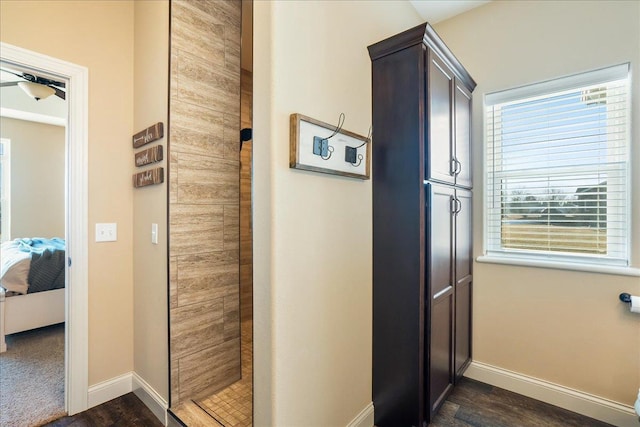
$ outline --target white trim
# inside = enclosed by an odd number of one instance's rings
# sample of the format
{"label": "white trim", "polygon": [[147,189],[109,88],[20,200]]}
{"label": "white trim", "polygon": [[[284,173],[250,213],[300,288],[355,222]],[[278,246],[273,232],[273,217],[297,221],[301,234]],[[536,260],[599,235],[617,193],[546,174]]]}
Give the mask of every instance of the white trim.
{"label": "white trim", "polygon": [[370,427],[374,426],[374,409],[373,402],[371,402],[345,427]]}
{"label": "white trim", "polygon": [[638,417],[631,406],[616,402],[557,384],[518,373],[480,362],[473,361],[463,376],[479,381],[557,406],[620,427],[638,427]]}
{"label": "white trim", "polygon": [[556,269],[574,271],[578,271],[616,275],[640,277],[640,269],[631,267],[620,267],[590,264],[566,263],[554,261],[539,260],[511,257],[506,256],[502,257],[498,256],[484,255],[476,258],[476,261],[482,263],[491,263],[507,265]]}
{"label": "white trim", "polygon": [[144,379],[134,372],[129,372],[110,379],[91,386],[88,390],[88,408],[94,407],[131,392],[134,392],[139,399],[143,402],[164,425],[167,425],[167,414],[168,404]]}
{"label": "white trim", "polygon": [[617,80],[621,80],[627,77],[630,69],[630,63],[624,63],[618,65],[548,80],[527,85],[486,94],[484,96],[485,105],[490,106],[498,104],[505,103],[524,98],[545,95],[559,91],[571,90],[577,88],[597,84],[606,83]]}
{"label": "white trim", "polygon": [[34,122],[58,126],[65,127],[67,122],[68,121],[64,118],[41,114],[23,111],[4,107],[0,107],[0,117],[4,117],[14,119]]}
{"label": "white trim", "polygon": [[0,239],[0,242],[5,242],[11,240],[11,140],[7,138],[0,138],[0,144],[3,150],[1,162],[2,164],[2,186],[4,187],[0,192],[0,205],[5,215],[2,215],[1,224],[2,235]]}
{"label": "white trim", "polygon": [[73,268],[67,268],[66,323],[66,338],[65,357],[66,374],[65,383],[65,405],[69,416],[84,411],[88,406],[88,236],[88,68],[14,46],[0,41],[0,59],[22,67],[43,71],[67,80],[69,89],[67,95],[69,110],[67,133],[68,161],[67,170],[67,236],[66,234],[68,256],[73,262]]}
{"label": "white trim", "polygon": [[[561,263],[599,264],[616,268],[630,266],[631,195],[630,152],[630,64],[626,63],[597,70],[559,78],[485,95],[484,116],[485,181],[484,236],[485,255],[500,257],[504,252],[507,257],[527,257]],[[578,193],[589,187],[589,194],[600,186],[599,193],[576,202],[573,219],[565,218],[566,225],[580,226],[571,230],[560,227],[554,228],[551,248],[544,247],[550,237],[540,234],[520,238],[537,244],[522,244],[520,249],[504,241],[505,206],[511,206],[516,189],[540,202],[547,191],[558,191],[571,198],[583,199]],[[564,113],[553,108],[556,95],[566,94],[569,104],[582,106],[575,110],[575,114],[585,119],[589,126],[608,133],[597,147],[603,151],[599,159],[590,156],[591,148],[582,145],[581,134],[569,134],[563,127]],[[606,222],[605,232],[604,253],[580,253],[579,248],[553,248],[555,242],[560,243],[565,232],[576,238],[594,233],[583,226],[585,219],[600,228]],[[528,126],[537,124],[549,127],[546,136],[558,142],[563,141],[574,148],[559,151],[555,162],[543,166],[544,158],[540,157],[545,147],[539,145],[539,137],[532,140],[522,132]],[[523,116],[510,120],[503,120],[511,103],[519,110],[526,101],[533,101],[531,114],[539,113],[535,122],[528,123]],[[596,88],[606,106],[602,111],[604,117],[593,114],[583,91]],[[514,207],[524,209],[525,219],[532,219],[526,214],[538,204],[525,202],[525,206],[514,203]],[[594,268],[579,266],[571,269],[590,271]],[[571,163],[571,154],[575,154],[576,160]],[[520,127],[512,120],[520,120]],[[555,149],[563,144],[552,144]]]}
{"label": "white trim", "polygon": [[132,381],[132,385],[133,391],[140,399],[166,427],[168,422],[167,415],[168,404],[166,400],[163,399],[161,395],[157,392],[141,377],[135,372],[133,372]]}
{"label": "white trim", "polygon": [[133,373],[130,372],[99,383],[88,388],[88,409],[109,401],[132,391],[133,377]]}

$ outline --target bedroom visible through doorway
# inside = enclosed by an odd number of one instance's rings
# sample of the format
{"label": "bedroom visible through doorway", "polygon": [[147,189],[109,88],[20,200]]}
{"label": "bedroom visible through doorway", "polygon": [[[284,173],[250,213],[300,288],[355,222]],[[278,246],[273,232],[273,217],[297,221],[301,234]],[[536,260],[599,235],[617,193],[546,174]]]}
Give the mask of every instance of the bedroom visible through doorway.
{"label": "bedroom visible through doorway", "polygon": [[88,68],[0,41],[0,64],[6,63],[36,72],[40,72],[67,83],[66,98],[68,105],[68,110],[66,133],[67,153],[66,160],[66,233],[68,265],[66,269],[66,277],[67,285],[63,293],[66,308],[65,339],[65,409],[71,415],[84,411],[89,407],[88,366],[88,232],[88,129],[89,107],[89,83]]}
{"label": "bedroom visible through doorway", "polygon": [[2,187],[1,220],[2,244],[0,248],[1,269],[0,274],[0,425],[37,425],[59,418],[67,413],[65,389],[66,381],[65,364],[66,322],[65,290],[67,279],[67,252],[66,248],[68,216],[67,194],[68,174],[68,133],[67,128],[69,105],[66,96],[67,79],[6,61],[0,61],[0,135],[2,139],[1,166]]}

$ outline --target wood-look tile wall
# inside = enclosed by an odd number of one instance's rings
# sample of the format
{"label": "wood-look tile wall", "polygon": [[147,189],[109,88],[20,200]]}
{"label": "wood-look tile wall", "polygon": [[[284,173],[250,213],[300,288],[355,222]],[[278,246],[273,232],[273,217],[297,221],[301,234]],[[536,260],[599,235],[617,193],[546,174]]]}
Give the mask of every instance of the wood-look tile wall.
{"label": "wood-look tile wall", "polygon": [[[252,195],[251,191],[252,151],[252,141],[247,141],[243,145],[240,155],[240,268],[240,301],[241,320],[252,320],[253,306],[253,286],[252,277],[253,273],[252,240]],[[252,73],[242,68],[241,79],[241,128],[252,128]]]}
{"label": "wood-look tile wall", "polygon": [[238,380],[241,376],[240,355],[239,225],[240,221],[239,148],[240,113],[240,54],[241,2],[237,0],[172,0],[171,5],[171,47],[169,137],[169,275],[171,390],[171,405],[176,406],[185,400],[203,397]]}

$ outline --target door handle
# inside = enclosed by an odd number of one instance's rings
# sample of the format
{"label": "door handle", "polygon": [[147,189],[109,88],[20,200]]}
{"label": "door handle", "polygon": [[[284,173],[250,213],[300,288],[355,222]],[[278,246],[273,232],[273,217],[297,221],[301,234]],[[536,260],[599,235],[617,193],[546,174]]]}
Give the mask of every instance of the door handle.
{"label": "door handle", "polygon": [[453,161],[455,165],[454,168],[454,173],[455,175],[459,175],[461,173],[462,165],[461,167],[461,162],[456,158],[454,158]]}
{"label": "door handle", "polygon": [[457,197],[451,196],[450,199],[450,210],[452,214],[457,214],[461,211],[462,207],[462,203],[461,202]]}

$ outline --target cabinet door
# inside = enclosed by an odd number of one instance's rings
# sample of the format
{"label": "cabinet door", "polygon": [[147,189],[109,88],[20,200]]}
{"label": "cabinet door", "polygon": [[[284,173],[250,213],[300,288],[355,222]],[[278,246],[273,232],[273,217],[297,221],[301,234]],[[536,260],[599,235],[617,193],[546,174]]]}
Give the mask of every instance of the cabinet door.
{"label": "cabinet door", "polygon": [[426,318],[427,324],[425,329],[428,335],[426,341],[429,345],[426,352],[425,371],[428,394],[428,407],[426,412],[431,418],[447,397],[453,386],[453,346],[454,332],[453,328],[454,302],[453,271],[452,261],[453,255],[453,224],[454,188],[440,185],[427,184],[427,204],[426,208],[427,216],[427,262],[428,292],[425,293],[428,300],[425,305],[429,309]]}
{"label": "cabinet door", "polygon": [[430,359],[428,364],[429,374],[429,407],[428,411],[430,420],[432,420],[435,414],[446,399],[452,390],[454,382],[452,363],[453,331],[454,294],[451,287],[447,291],[432,300],[431,305],[431,325],[430,352],[429,350]]}
{"label": "cabinet door", "polygon": [[471,359],[471,319],[472,297],[472,191],[456,189],[455,240],[455,354],[454,366],[456,381],[459,380]]}
{"label": "cabinet door", "polygon": [[468,188],[472,188],[472,179],[471,138],[471,94],[456,78],[455,85],[455,115],[454,119],[455,125],[455,140],[454,165],[454,170],[456,178],[456,185]]}
{"label": "cabinet door", "polygon": [[453,92],[454,76],[452,72],[436,54],[429,49],[428,53],[427,96],[427,121],[426,125],[427,133],[427,146],[425,152],[425,166],[426,180],[434,180],[451,184],[455,184],[455,177],[453,173],[452,121],[453,107]]}

